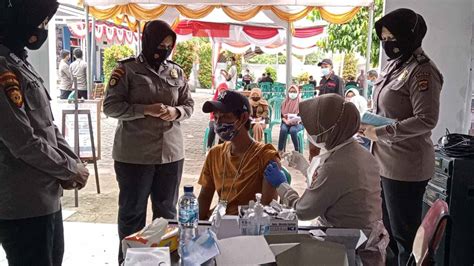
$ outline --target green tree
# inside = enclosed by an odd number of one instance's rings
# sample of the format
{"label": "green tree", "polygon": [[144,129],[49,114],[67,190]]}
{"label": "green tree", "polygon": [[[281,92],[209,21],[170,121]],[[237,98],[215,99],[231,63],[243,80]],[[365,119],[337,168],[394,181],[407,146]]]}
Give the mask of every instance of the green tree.
{"label": "green tree", "polygon": [[277,72],[275,68],[271,66],[267,66],[265,69],[265,73],[269,73],[271,78],[275,81],[277,80]]}
{"label": "green tree", "polygon": [[[258,54],[260,55],[253,56],[253,57],[248,59],[247,62],[251,64],[260,64],[275,65],[276,63],[276,55],[264,54]],[[281,64],[286,64],[286,55],[280,53],[278,56],[278,63]]]}
{"label": "green tree", "polygon": [[108,84],[108,81],[113,70],[117,65],[117,62],[122,59],[133,56],[134,55],[134,51],[128,46],[122,45],[113,45],[109,47],[104,49],[103,69],[104,77],[104,84]]}
{"label": "green tree", "polygon": [[305,60],[304,64],[307,65],[316,65],[323,59],[323,55],[319,49],[318,51],[307,55],[305,58]]}
{"label": "green tree", "polygon": [[342,76],[344,80],[348,80],[350,76],[351,77],[355,78],[357,74],[357,64],[358,62],[356,56],[352,53],[347,53],[349,54],[345,54],[344,59],[343,72]]}
{"label": "green tree", "polygon": [[[366,56],[369,20],[369,9],[364,6],[351,21],[345,24],[340,25],[336,24],[330,24],[327,29],[328,37],[320,41],[319,45],[326,51],[349,53],[359,53],[364,56]],[[372,29],[371,61],[372,67],[378,64],[380,48],[380,42],[375,32],[375,28]],[[374,21],[376,21],[382,17],[383,7],[383,0],[375,0]],[[320,18],[320,15],[318,11],[314,11],[308,18],[313,21]]]}
{"label": "green tree", "polygon": [[196,55],[196,50],[195,50],[197,42],[196,40],[188,40],[190,41],[181,42],[176,45],[176,49],[173,56],[173,61],[180,65],[183,69],[186,76],[189,77],[191,73],[193,65]]}
{"label": "green tree", "polygon": [[198,53],[200,65],[199,66],[199,72],[198,79],[202,88],[211,88],[212,84],[212,62],[211,64],[212,56],[212,48],[210,43],[206,42],[200,42],[199,45]]}

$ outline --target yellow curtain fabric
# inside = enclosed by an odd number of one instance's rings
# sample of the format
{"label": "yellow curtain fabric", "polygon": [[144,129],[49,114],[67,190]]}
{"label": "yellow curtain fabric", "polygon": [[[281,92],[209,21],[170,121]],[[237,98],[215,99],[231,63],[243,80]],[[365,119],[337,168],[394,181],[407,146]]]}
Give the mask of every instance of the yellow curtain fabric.
{"label": "yellow curtain fabric", "polygon": [[254,17],[261,11],[263,7],[259,6],[259,7],[252,8],[248,10],[242,11],[238,11],[233,9],[229,7],[223,6],[222,8],[225,14],[226,14],[231,18],[238,21],[244,21],[249,20]]}
{"label": "yellow curtain fabric", "polygon": [[215,6],[205,6],[204,8],[193,10],[195,9],[188,8],[184,6],[180,5],[176,6],[174,6],[178,11],[182,15],[188,18],[193,19],[199,19],[204,17],[208,15],[214,10]]}
{"label": "yellow curtain fabric", "polygon": [[313,7],[308,7],[296,13],[291,13],[280,10],[279,8],[274,6],[270,6],[269,9],[277,16],[282,20],[290,22],[292,22],[305,18],[308,14],[310,12],[315,8]]}
{"label": "yellow curtain fabric", "polygon": [[295,13],[287,12],[282,10],[275,6],[261,6],[248,9],[249,10],[239,11],[227,6],[207,6],[198,9],[194,9],[181,5],[171,6],[163,5],[153,8],[146,8],[138,4],[133,4],[119,5],[106,9],[99,9],[95,7],[89,7],[90,14],[100,20],[114,19],[115,23],[122,23],[125,19],[129,25],[136,29],[136,23],[132,23],[125,15],[133,16],[138,20],[148,21],[158,18],[164,14],[169,6],[176,8],[181,15],[191,19],[199,19],[208,15],[216,8],[221,7],[226,14],[231,18],[238,21],[245,21],[250,19],[257,15],[262,10],[271,10],[277,16],[284,21],[293,22],[305,18],[310,12],[316,8],[318,9],[323,19],[331,23],[338,24],[344,24],[351,20],[357,13],[361,7],[356,7],[346,13],[340,14],[334,14],[321,7],[308,7]]}
{"label": "yellow curtain fabric", "polygon": [[347,12],[342,14],[333,14],[329,12],[322,7],[319,7],[318,9],[322,18],[327,21],[334,24],[343,24],[348,22],[357,14],[360,9],[360,7],[356,7],[350,11]]}

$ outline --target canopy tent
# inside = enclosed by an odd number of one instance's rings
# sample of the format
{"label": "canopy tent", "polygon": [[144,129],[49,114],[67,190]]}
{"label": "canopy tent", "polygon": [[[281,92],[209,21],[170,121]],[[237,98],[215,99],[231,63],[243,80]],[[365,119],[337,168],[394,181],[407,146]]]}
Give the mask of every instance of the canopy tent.
{"label": "canopy tent", "polygon": [[[293,23],[304,18],[314,10],[318,10],[322,18],[331,23],[343,24],[351,20],[357,13],[361,7],[368,7],[370,11],[368,50],[367,58],[370,58],[370,45],[373,21],[373,0],[255,0],[251,1],[235,0],[79,0],[80,4],[84,5],[87,13],[100,20],[107,20],[111,19],[118,24],[127,23],[131,29],[141,32],[141,21],[160,19],[164,20],[175,27],[179,21],[180,16],[189,19],[204,19],[217,10],[224,12],[228,18],[237,21],[248,21],[261,13],[265,14],[269,18],[276,24],[286,29],[287,75],[287,83],[291,83],[291,61],[293,37],[292,33]],[[368,61],[366,67],[368,71]]]}

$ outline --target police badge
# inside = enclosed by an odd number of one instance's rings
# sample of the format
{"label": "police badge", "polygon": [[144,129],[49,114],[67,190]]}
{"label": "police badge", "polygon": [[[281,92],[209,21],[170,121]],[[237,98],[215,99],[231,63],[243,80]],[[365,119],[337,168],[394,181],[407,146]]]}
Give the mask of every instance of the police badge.
{"label": "police badge", "polygon": [[171,68],[170,75],[171,77],[175,79],[179,78],[178,77],[178,72],[174,67],[172,70]]}

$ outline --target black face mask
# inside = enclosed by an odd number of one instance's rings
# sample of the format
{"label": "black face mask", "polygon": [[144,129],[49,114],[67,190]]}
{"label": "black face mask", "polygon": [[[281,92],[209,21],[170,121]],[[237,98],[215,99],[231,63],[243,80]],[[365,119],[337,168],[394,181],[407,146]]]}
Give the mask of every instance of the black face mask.
{"label": "black face mask", "polygon": [[25,46],[29,49],[32,50],[37,50],[43,45],[46,40],[48,36],[48,30],[37,28],[39,29],[35,29],[33,33],[30,35],[34,36],[38,37],[37,38],[36,42],[32,43],[27,42]]}
{"label": "black face mask", "polygon": [[[144,55],[147,57],[147,60],[151,66],[152,65],[154,68],[158,69],[163,62],[171,55],[172,49],[156,49],[153,53],[148,56]],[[154,54],[155,55],[156,54],[160,57],[156,58],[155,58]]]}
{"label": "black face mask", "polygon": [[385,52],[387,56],[391,59],[395,59],[401,56],[402,54],[401,50],[397,41],[382,41],[382,45]]}

